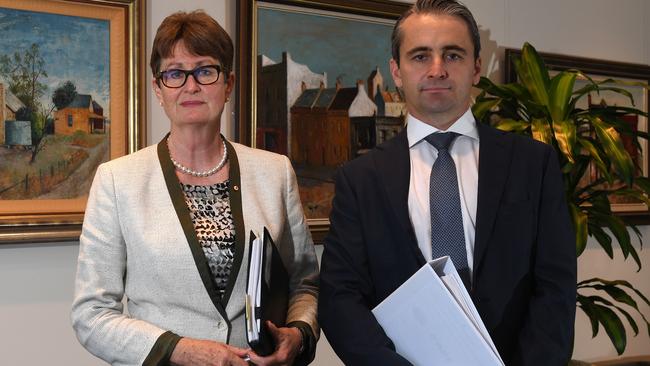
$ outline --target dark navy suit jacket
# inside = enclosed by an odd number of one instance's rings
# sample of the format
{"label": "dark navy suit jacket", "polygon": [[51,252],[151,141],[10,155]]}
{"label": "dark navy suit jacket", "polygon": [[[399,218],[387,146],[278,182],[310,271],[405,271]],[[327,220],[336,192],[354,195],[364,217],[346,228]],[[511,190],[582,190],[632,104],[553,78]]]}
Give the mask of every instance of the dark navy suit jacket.
{"label": "dark navy suit jacket", "polygon": [[[569,216],[557,157],[552,147],[523,136],[503,132],[478,122],[480,140],[477,215],[471,296],[502,358],[507,365],[565,365],[571,355],[576,304],[576,262],[575,239]],[[409,365],[407,361],[396,353],[393,345],[370,311],[426,263],[417,243],[408,212],[408,196],[410,169],[408,142],[405,131],[365,155],[346,164],[338,170],[329,233],[325,240],[321,272],[321,288],[319,297],[319,321],[332,347],[347,365]]]}

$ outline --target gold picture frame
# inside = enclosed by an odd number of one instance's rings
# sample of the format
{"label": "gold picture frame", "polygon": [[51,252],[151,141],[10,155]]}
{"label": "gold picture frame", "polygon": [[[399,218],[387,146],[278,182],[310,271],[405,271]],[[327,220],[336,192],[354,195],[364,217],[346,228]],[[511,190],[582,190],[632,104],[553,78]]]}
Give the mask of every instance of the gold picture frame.
{"label": "gold picture frame", "polygon": [[[73,17],[100,21],[107,26],[108,67],[110,71],[107,76],[109,101],[105,107],[99,106],[95,111],[95,101],[92,100],[91,113],[100,111],[99,124],[106,135],[107,145],[105,155],[112,159],[134,152],[145,145],[146,107],[144,75],[145,65],[145,0],[39,0],[19,2],[8,0],[0,0],[0,9],[7,12],[12,11],[35,16]],[[60,198],[0,199],[0,244],[79,240],[87,196],[87,194],[71,198]],[[92,181],[96,167],[83,178],[86,186]],[[29,39],[39,39],[45,43],[49,39],[43,38],[42,33]],[[38,146],[20,146],[24,151],[35,150]],[[54,120],[59,120],[52,117],[50,124],[56,126]],[[13,147],[6,145],[0,147],[9,150]],[[88,120],[89,125],[95,126],[92,121]],[[65,75],[74,75],[74,70]],[[50,112],[59,110],[52,107]],[[30,29],[24,35],[29,36]],[[40,31],[34,27],[34,32]]]}

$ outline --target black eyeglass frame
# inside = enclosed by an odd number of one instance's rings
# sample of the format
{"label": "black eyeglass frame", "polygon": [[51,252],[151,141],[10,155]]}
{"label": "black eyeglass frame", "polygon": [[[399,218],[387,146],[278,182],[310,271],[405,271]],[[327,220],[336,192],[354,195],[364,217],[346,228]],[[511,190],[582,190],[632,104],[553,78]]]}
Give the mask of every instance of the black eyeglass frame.
{"label": "black eyeglass frame", "polygon": [[[165,87],[175,89],[183,87],[186,83],[190,74],[199,85],[210,85],[216,83],[219,79],[221,74],[225,73],[225,70],[223,70],[221,65],[214,64],[212,65],[204,65],[198,66],[191,70],[175,69],[170,69],[159,71],[155,76],[157,81],[161,82]],[[214,67],[217,71],[217,78],[212,82],[208,83],[204,83],[200,82],[195,74],[198,71],[207,67]],[[166,84],[163,78],[163,74],[170,71],[176,71],[180,72],[184,74],[184,79],[181,85],[177,86],[170,86]]]}

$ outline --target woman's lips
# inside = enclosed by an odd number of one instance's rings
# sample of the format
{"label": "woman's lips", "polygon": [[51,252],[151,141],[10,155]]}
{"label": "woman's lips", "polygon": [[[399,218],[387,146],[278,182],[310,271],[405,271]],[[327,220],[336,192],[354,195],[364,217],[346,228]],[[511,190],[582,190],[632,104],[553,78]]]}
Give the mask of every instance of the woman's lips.
{"label": "woman's lips", "polygon": [[180,102],[181,106],[188,107],[196,106],[204,104],[202,101],[185,101],[181,103]]}

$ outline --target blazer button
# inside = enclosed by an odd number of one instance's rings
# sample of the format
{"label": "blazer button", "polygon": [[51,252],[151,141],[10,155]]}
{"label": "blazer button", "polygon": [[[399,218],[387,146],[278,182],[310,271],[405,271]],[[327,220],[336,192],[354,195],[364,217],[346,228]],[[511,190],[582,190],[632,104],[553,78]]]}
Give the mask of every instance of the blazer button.
{"label": "blazer button", "polygon": [[220,330],[225,330],[227,327],[225,323],[225,322],[220,320],[217,324],[217,328]]}

